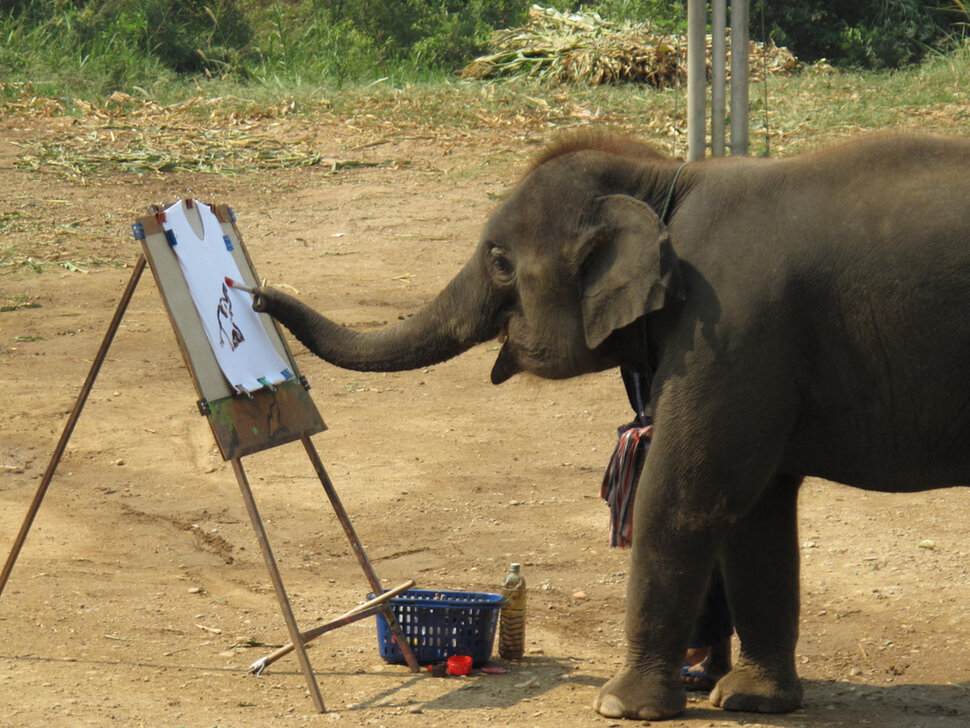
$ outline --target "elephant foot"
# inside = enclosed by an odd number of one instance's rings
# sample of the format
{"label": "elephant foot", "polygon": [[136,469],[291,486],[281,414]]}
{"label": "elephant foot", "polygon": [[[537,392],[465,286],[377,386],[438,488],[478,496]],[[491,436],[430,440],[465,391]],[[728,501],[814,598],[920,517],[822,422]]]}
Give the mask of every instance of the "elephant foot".
{"label": "elephant foot", "polygon": [[683,686],[678,677],[661,677],[654,673],[643,674],[631,667],[625,667],[602,688],[593,705],[594,709],[602,715],[609,718],[626,718],[640,720],[660,720],[674,717],[682,713],[686,705],[686,695]]}
{"label": "elephant foot", "polygon": [[782,713],[791,711],[801,706],[803,693],[800,681],[793,669],[781,676],[773,676],[763,669],[742,659],[732,670],[717,683],[710,695],[709,699],[712,704],[725,710],[749,712],[774,713]]}

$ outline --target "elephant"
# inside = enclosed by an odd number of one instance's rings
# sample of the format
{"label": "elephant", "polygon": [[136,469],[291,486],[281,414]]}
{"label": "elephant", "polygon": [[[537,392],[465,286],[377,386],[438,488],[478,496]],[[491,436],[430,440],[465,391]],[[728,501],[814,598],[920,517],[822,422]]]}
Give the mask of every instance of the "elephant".
{"label": "elephant", "polygon": [[523,371],[555,380],[624,366],[648,379],[656,430],[638,487],[625,616],[626,656],[617,674],[602,687],[593,705],[604,717],[657,720],[679,715],[687,703],[679,674],[688,638],[715,563],[721,567],[740,645],[736,667],[715,685],[710,702],[728,710],[786,712],[801,705],[802,687],[794,666],[799,616],[799,563],[796,502],[802,480],[809,475],[868,490],[911,492],[970,483],[970,139],[875,133],[784,159],[733,157],[682,162],[632,138],[586,133],[564,138],[543,151],[491,215],[471,259],[433,300],[411,317],[374,331],[356,333],[268,285],[255,289],[253,307],[276,318],[315,354],[340,367],[377,372],[427,367],[494,338],[502,343],[490,376],[496,385]]}

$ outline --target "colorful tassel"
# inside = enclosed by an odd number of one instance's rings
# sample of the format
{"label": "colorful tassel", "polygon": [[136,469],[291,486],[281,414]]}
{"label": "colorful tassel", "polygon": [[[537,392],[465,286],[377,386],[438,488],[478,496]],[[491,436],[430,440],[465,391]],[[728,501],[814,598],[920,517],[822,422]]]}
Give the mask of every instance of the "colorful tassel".
{"label": "colorful tassel", "polygon": [[633,508],[638,480],[646,457],[653,434],[653,426],[642,427],[631,427],[620,434],[618,442],[605,473],[601,489],[601,496],[607,503],[610,509],[610,546],[624,548],[632,544],[633,528]]}

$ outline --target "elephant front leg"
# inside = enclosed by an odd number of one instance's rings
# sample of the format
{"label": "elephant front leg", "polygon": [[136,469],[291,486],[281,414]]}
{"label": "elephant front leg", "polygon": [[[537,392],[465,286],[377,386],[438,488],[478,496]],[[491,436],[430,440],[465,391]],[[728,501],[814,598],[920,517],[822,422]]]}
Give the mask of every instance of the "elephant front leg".
{"label": "elephant front leg", "polygon": [[638,493],[635,508],[635,534],[627,594],[626,630],[628,650],[624,666],[603,688],[594,702],[594,708],[605,717],[656,720],[674,717],[683,711],[686,705],[686,693],[680,674],[689,637],[708,585],[714,561],[715,548],[714,529],[689,527],[689,518],[679,528],[666,517],[670,512],[651,503],[646,493]]}
{"label": "elephant front leg", "polygon": [[799,605],[798,601],[799,579],[796,514],[796,499],[801,477],[783,476],[777,478],[755,506],[732,529],[726,539],[723,560],[726,589],[741,648],[739,658],[732,671],[718,682],[710,698],[713,704],[728,710],[775,713],[792,711],[801,705],[802,688],[795,669],[794,658],[798,632]]}
{"label": "elephant front leg", "polygon": [[[776,535],[761,543],[756,533],[747,540],[738,536],[733,544],[734,568],[723,571],[730,602],[755,598],[741,592],[747,587],[762,595],[764,574],[777,574],[785,594],[797,583],[797,570],[792,574],[795,483],[787,489],[777,488],[776,467],[783,453],[799,399],[781,385],[771,386],[775,368],[769,366],[758,373],[745,367],[733,373],[729,366],[718,367],[717,376],[708,376],[701,352],[693,363],[695,375],[667,380],[656,403],[655,434],[639,483],[634,506],[633,545],[626,605],[627,657],[619,673],[604,686],[593,705],[604,716],[656,720],[677,716],[686,707],[686,694],[680,674],[688,642],[709,585],[714,562],[721,554],[728,535],[771,523],[772,509],[785,504],[781,527],[767,530]],[[784,708],[794,696],[789,686],[794,671],[785,672],[794,644],[790,628],[772,628],[782,643],[774,647],[755,636],[740,673],[749,675],[747,666],[769,670],[767,683],[752,677],[751,684],[775,684],[768,692],[779,691],[779,701],[767,705]],[[772,614],[773,604],[764,603],[741,616],[747,635],[757,635],[757,619],[790,625],[792,608],[783,604],[784,617]],[[782,548],[782,565],[769,569],[765,564],[775,557],[775,547]],[[739,575],[744,559],[750,560],[747,572]],[[741,413],[760,413],[756,418]],[[739,671],[736,666],[725,679]]]}

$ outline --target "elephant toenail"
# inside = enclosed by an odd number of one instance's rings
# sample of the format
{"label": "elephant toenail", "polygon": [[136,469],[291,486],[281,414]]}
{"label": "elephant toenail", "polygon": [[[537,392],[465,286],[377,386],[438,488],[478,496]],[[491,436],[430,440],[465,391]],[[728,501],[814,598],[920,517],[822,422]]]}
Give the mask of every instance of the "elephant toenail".
{"label": "elephant toenail", "polygon": [[596,708],[601,715],[611,718],[619,718],[624,717],[624,708],[621,702],[616,696],[608,695],[600,701]]}

